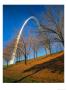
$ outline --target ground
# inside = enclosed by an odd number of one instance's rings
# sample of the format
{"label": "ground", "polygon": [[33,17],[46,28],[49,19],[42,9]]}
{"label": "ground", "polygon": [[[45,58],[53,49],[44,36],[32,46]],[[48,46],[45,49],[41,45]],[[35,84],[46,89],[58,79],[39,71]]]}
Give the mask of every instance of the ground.
{"label": "ground", "polygon": [[17,82],[22,83],[63,83],[64,81],[64,53],[62,50],[61,52],[45,56],[39,57],[35,59],[28,60],[26,66],[24,62],[24,61],[16,63],[16,64],[8,66],[8,67],[3,69],[3,82],[14,83],[19,83]]}

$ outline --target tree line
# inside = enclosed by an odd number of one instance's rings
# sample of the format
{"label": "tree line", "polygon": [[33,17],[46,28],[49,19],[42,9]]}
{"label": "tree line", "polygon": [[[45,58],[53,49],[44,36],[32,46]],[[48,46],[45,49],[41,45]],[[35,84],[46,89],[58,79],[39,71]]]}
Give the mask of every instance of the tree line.
{"label": "tree line", "polygon": [[[27,64],[27,60],[29,56],[32,52],[33,51],[34,60],[36,57],[37,59],[38,52],[40,51],[37,51],[43,47],[46,53],[47,54],[51,54],[52,52],[52,47],[55,43],[59,43],[57,44],[61,43],[64,48],[64,13],[61,8],[57,7],[58,8],[54,9],[50,7],[48,8],[47,9],[46,14],[44,11],[42,15],[42,20],[40,20],[40,29],[34,30],[29,30],[29,34],[28,38],[26,38],[23,36],[22,35],[19,41],[18,48],[17,46],[16,54],[15,56],[18,62],[22,61],[21,60],[22,55],[23,56],[25,61],[25,64]],[[13,41],[8,44],[6,48],[4,48],[3,53],[3,57],[6,61],[7,63],[7,67],[9,62],[9,61],[11,58],[11,56],[13,52],[13,49],[16,47],[14,47],[16,43],[16,37]]]}

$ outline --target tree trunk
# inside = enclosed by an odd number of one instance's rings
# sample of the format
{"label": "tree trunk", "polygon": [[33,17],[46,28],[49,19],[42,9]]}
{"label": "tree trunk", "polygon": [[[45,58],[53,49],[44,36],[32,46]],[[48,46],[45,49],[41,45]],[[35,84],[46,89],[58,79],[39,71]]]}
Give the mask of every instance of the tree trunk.
{"label": "tree trunk", "polygon": [[26,47],[25,50],[25,64],[27,64],[26,59],[27,61],[26,51]]}
{"label": "tree trunk", "polygon": [[36,52],[36,59],[37,57],[37,50]]}
{"label": "tree trunk", "polygon": [[8,60],[7,62],[7,68],[8,66]]}
{"label": "tree trunk", "polygon": [[50,49],[46,48],[47,52],[47,54],[50,54]]}
{"label": "tree trunk", "polygon": [[64,41],[62,41],[62,44],[64,48]]}
{"label": "tree trunk", "polygon": [[35,53],[35,48],[34,51],[34,60],[36,58]]}
{"label": "tree trunk", "polygon": [[25,55],[25,64],[27,64],[26,60],[27,58],[25,53]]}
{"label": "tree trunk", "polygon": [[20,51],[19,53],[19,63],[20,61]]}
{"label": "tree trunk", "polygon": [[47,56],[47,49],[45,47],[45,53]]}
{"label": "tree trunk", "polygon": [[51,53],[51,43],[49,39],[49,45],[50,55]]}

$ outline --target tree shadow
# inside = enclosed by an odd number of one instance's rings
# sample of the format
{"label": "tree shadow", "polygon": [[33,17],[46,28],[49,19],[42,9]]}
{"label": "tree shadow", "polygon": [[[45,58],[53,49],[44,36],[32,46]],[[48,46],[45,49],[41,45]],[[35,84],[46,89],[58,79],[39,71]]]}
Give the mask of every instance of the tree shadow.
{"label": "tree shadow", "polygon": [[55,73],[57,70],[59,73],[59,74],[63,72],[64,72],[64,56],[58,58],[56,58],[50,61],[42,63],[43,64],[38,64],[33,66],[30,68],[23,71],[22,73],[32,72],[33,73],[26,76],[21,78],[21,79],[15,81],[13,82],[18,82],[36,73],[44,69],[47,69],[53,73]]}
{"label": "tree shadow", "polygon": [[30,72],[28,71],[36,72],[40,71],[46,68],[49,70],[51,70],[53,72],[59,71],[59,73],[63,72],[64,70],[64,60],[63,62],[64,56],[57,58],[47,62],[45,62],[41,64],[34,65],[34,66],[26,70],[23,71],[26,72]]}
{"label": "tree shadow", "polygon": [[12,81],[15,83],[19,82],[24,79],[38,72],[33,72],[33,73],[23,77],[18,80]]}

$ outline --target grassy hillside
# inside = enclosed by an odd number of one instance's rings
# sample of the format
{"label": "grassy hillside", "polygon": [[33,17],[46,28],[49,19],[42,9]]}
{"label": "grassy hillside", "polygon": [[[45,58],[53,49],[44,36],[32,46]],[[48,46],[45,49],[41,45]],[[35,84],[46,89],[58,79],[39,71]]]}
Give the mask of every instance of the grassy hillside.
{"label": "grassy hillside", "polygon": [[16,82],[14,83],[21,82],[19,83],[23,82],[23,83],[27,82],[29,83],[34,82],[32,83],[36,82],[40,82],[51,83],[55,82],[53,83],[58,82],[64,82],[64,53],[63,51],[61,52],[45,56],[40,57],[35,59],[34,61],[34,59],[28,60],[26,65],[25,66],[24,61],[17,63],[14,65],[9,66],[8,68],[4,68],[3,71],[3,82],[10,82],[8,83],[12,82]]}

